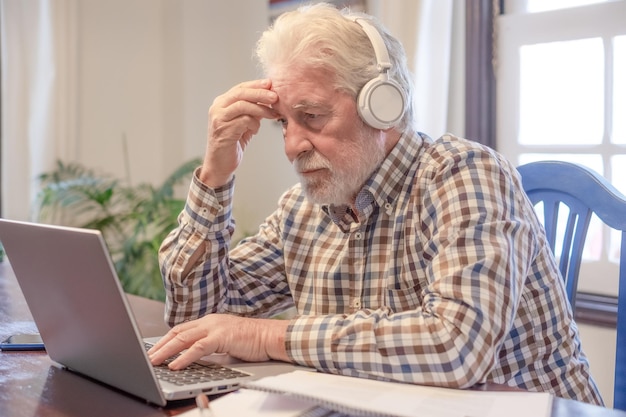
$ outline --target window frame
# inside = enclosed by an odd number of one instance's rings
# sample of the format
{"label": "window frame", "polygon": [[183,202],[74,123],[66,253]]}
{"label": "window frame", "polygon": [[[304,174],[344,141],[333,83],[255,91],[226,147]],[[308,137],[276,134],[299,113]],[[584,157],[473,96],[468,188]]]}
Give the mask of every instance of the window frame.
{"label": "window frame", "polygon": [[[500,14],[495,24],[497,36],[496,52],[497,80],[498,86],[515,86],[519,77],[518,70],[520,61],[517,49],[523,45],[600,37],[604,40],[605,59],[605,71],[604,102],[605,110],[612,108],[612,70],[613,66],[612,55],[606,52],[611,50],[610,39],[620,34],[626,34],[625,24],[617,16],[626,16],[626,1],[621,0],[547,12]],[[626,153],[626,146],[609,142],[611,127],[611,112],[607,111],[604,124],[604,132],[601,144],[580,146],[522,145],[515,141],[503,139],[516,137],[519,126],[517,116],[520,112],[520,91],[508,87],[506,92],[501,88],[497,88],[497,99],[496,146],[500,152],[513,161],[516,156],[525,153],[559,153],[612,155]],[[589,21],[603,22],[600,26],[588,25]],[[568,24],[554,25],[555,20],[566,22]],[[607,21],[606,15],[615,17]],[[502,43],[507,43],[507,48],[502,48]],[[610,182],[610,173],[605,173]]]}

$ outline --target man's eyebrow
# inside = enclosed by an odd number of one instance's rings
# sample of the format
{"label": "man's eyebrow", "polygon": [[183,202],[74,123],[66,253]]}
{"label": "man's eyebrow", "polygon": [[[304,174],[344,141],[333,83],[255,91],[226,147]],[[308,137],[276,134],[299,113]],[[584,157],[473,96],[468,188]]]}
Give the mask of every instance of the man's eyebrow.
{"label": "man's eyebrow", "polygon": [[292,106],[292,109],[313,108],[327,108],[328,106],[318,102],[306,101],[302,101],[304,102],[297,103]]}

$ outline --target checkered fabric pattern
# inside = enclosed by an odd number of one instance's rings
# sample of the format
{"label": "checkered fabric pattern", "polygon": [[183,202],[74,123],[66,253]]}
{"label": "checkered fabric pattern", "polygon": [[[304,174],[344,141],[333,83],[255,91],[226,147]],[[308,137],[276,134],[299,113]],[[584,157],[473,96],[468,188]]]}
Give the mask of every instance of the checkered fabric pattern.
{"label": "checkered fabric pattern", "polygon": [[266,219],[257,233],[230,250],[229,244],[235,225],[231,213],[234,181],[214,191],[193,178],[186,206],[179,218],[180,226],[165,239],[159,255],[167,294],[167,319],[171,325],[213,312],[228,312],[247,316],[268,317],[294,305],[298,314],[290,323],[285,346],[293,361],[331,373],[449,387],[466,387],[490,381],[597,404],[603,404],[580,344],[578,332],[556,265],[534,211],[523,192],[516,170],[496,152],[473,142],[447,135],[435,141],[424,135],[406,133],[357,196],[355,213],[350,208],[309,204],[298,184],[282,195],[277,210]]}

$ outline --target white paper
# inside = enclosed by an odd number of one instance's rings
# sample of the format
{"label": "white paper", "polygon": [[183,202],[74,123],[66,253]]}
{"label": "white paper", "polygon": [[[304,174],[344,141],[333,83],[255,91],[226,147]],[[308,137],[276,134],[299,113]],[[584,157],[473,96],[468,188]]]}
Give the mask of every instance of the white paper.
{"label": "white paper", "polygon": [[438,417],[500,417],[504,415],[510,417],[547,416],[551,414],[551,395],[547,393],[515,392],[494,392],[451,389],[378,381],[302,371],[294,371],[285,374],[264,378],[247,384],[248,387],[288,393],[297,398],[306,398],[324,407],[341,411],[347,409],[363,410],[376,415],[388,415],[402,417],[411,417],[419,415]]}

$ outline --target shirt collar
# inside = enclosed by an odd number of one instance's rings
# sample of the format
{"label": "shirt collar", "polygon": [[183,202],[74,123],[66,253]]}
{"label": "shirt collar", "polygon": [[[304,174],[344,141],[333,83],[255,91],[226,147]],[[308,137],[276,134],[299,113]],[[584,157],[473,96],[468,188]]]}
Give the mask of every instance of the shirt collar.
{"label": "shirt collar", "polygon": [[[426,135],[418,132],[405,131],[401,136],[398,142],[387,156],[380,166],[371,176],[357,195],[355,205],[357,210],[367,219],[374,209],[374,201],[379,206],[391,211],[397,202],[398,196],[405,186],[407,177],[413,178],[417,164],[414,163],[418,156],[423,142],[432,140]],[[330,216],[334,223],[340,225],[344,222],[349,225],[352,221],[357,221],[356,217],[347,205],[326,205],[321,206],[324,212]]]}

